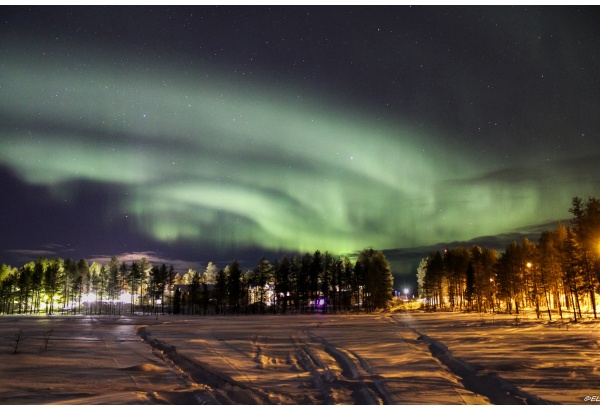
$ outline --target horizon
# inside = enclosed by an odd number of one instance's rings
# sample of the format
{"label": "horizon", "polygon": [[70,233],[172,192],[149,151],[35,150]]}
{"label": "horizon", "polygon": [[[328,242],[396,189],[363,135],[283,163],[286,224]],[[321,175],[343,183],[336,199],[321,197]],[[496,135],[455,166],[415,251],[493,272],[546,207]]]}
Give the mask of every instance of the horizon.
{"label": "horizon", "polygon": [[[484,236],[465,241],[455,241],[444,243],[439,243],[410,248],[384,249],[375,249],[382,251],[389,263],[394,279],[394,286],[398,289],[403,289],[407,287],[412,291],[416,291],[416,281],[417,267],[422,259],[437,251],[462,247],[480,246],[495,250],[501,254],[509,244],[515,241],[520,242],[524,237],[535,242],[544,230],[551,230],[564,221],[557,221],[538,225],[524,227],[517,231],[494,236]],[[110,261],[111,257],[116,256],[120,262],[130,263],[145,258],[152,265],[173,265],[176,271],[182,274],[191,269],[202,273],[209,263],[215,264],[219,269],[224,268],[235,260],[239,263],[243,271],[255,269],[261,257],[265,257],[271,262],[284,256],[302,255],[306,252],[265,252],[255,260],[234,258],[230,260],[217,261],[209,259],[205,261],[192,261],[171,259],[154,251],[141,251],[110,255],[102,255],[80,256],[72,255],[73,250],[64,250],[54,244],[48,244],[44,250],[13,250],[5,253],[12,255],[16,263],[10,263],[5,260],[0,261],[2,263],[16,268],[40,258],[52,259],[56,258],[77,260],[84,259],[90,263],[95,262],[105,265]],[[349,255],[332,255],[336,257],[349,256],[353,262],[360,251]]]}

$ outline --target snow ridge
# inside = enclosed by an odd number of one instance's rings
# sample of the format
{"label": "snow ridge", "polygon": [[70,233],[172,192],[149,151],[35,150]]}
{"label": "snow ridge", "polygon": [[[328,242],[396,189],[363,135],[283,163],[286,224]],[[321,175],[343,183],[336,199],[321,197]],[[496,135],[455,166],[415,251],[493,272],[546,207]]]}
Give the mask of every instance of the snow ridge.
{"label": "snow ridge", "polygon": [[353,392],[352,396],[355,400],[355,404],[367,404],[371,405],[384,404],[395,404],[390,398],[386,391],[384,384],[381,380],[378,380],[378,376],[368,361],[362,358],[357,354],[335,345],[322,338],[315,335],[310,330],[304,330],[304,332],[312,340],[322,345],[325,353],[332,357],[341,369],[341,374],[337,375],[334,379],[336,383]]}
{"label": "snow ridge", "polygon": [[209,387],[203,391],[202,397],[198,400],[198,404],[255,404],[260,405],[269,404],[273,404],[269,399],[268,395],[264,393],[259,389],[248,386],[225,375],[214,371],[207,364],[201,364],[183,355],[177,353],[176,347],[157,339],[151,338],[145,326],[137,328],[137,334],[141,337],[143,341],[151,345],[155,350],[155,354],[180,372],[186,375],[194,382]]}
{"label": "snow ridge", "polygon": [[419,340],[423,340],[429,345],[429,349],[433,356],[449,369],[454,374],[462,379],[461,381],[464,387],[474,393],[487,397],[492,404],[501,405],[534,405],[561,404],[543,399],[535,395],[525,392],[510,382],[494,372],[482,372],[483,367],[470,364],[455,357],[447,346],[439,341],[405,324],[404,325],[408,328],[419,335]]}

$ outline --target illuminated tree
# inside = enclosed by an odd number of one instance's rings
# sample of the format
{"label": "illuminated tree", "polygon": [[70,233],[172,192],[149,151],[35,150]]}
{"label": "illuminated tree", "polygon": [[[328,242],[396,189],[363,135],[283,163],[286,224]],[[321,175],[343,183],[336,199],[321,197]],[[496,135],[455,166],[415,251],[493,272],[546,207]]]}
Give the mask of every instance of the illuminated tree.
{"label": "illuminated tree", "polygon": [[18,314],[27,313],[28,308],[32,282],[33,270],[31,264],[27,264],[19,269],[17,280],[18,296]]}
{"label": "illuminated tree", "polygon": [[16,286],[18,275],[18,269],[9,266],[1,263],[0,268],[0,313],[10,314],[14,313]]}
{"label": "illuminated tree", "polygon": [[138,285],[142,277],[142,273],[138,262],[133,261],[130,268],[129,273],[129,279],[132,297],[131,300],[131,313],[134,314],[135,304],[135,300],[136,290],[138,289]]}
{"label": "illuminated tree", "polygon": [[429,258],[430,257],[426,257],[422,259],[421,260],[417,269],[417,275],[418,293],[421,297],[422,296],[424,292],[423,287],[424,289],[424,283],[427,271],[427,266]]}
{"label": "illuminated tree", "polygon": [[62,259],[56,258],[49,262],[45,270],[44,275],[44,290],[49,300],[49,308],[48,313],[53,315],[54,309],[54,297],[57,296],[62,284],[61,281],[63,279],[62,274],[63,273],[62,266]]}
{"label": "illuminated tree", "polygon": [[597,318],[596,305],[596,290],[600,282],[600,271],[595,267],[598,267],[600,238],[600,200],[593,198],[589,198],[585,205],[580,198],[575,197],[572,202],[572,206],[569,210],[574,216],[571,220],[571,224],[576,240],[578,241],[581,261],[581,282],[580,291],[587,294],[593,310],[594,318]]}
{"label": "illuminated tree", "polygon": [[[128,291],[131,296],[131,288],[129,284],[128,285],[129,269],[128,265],[124,260],[119,266],[119,275],[120,291]],[[124,299],[120,298],[119,311],[119,315],[123,309]],[[130,304],[132,301],[130,298]]]}
{"label": "illuminated tree", "polygon": [[95,301],[93,304],[93,309],[94,315],[98,308],[98,300],[100,300],[100,304],[99,313],[102,314],[102,303],[105,290],[106,280],[106,271],[103,266],[99,263],[94,261],[89,267],[89,269],[91,280],[91,291],[95,296]]}
{"label": "illuminated tree", "polygon": [[468,249],[459,247],[460,248],[449,249],[445,250],[443,255],[444,271],[443,275],[445,276],[447,281],[448,297],[450,303],[450,307],[453,309],[457,307],[461,308],[464,307],[465,299],[464,297],[466,284],[466,278],[467,270],[470,258],[470,253]]}
{"label": "illuminated tree", "polygon": [[41,303],[41,299],[43,291],[44,283],[44,278],[46,267],[47,269],[48,260],[44,258],[40,258],[34,263],[30,261],[30,265],[33,265],[33,270],[31,274],[31,289],[33,293],[32,296],[33,299],[32,304],[32,311],[39,311]]}
{"label": "illuminated tree", "polygon": [[[474,272],[472,287],[470,290],[475,300],[478,312],[485,311],[488,309],[493,310],[494,300],[493,292],[494,274],[493,269],[498,257],[497,252],[488,248],[473,245],[469,253],[469,259]],[[531,248],[535,249],[535,245],[531,244]]]}
{"label": "illuminated tree", "polygon": [[68,260],[69,262],[65,261],[64,268],[65,274],[69,279],[69,290],[71,305],[74,306],[73,310],[73,314],[77,313],[81,313],[81,303],[84,287],[84,272],[88,273],[88,267],[87,263],[83,258],[76,263],[73,261]]}
{"label": "illuminated tree", "polygon": [[80,259],[77,264],[77,284],[79,285],[77,290],[78,294],[78,306],[79,310],[78,313],[81,313],[82,299],[82,294],[89,294],[91,287],[91,282],[89,274],[89,269],[88,262],[84,259]]}
{"label": "illuminated tree", "polygon": [[68,303],[73,306],[75,298],[76,290],[74,287],[74,283],[76,283],[77,277],[77,265],[71,258],[64,260],[63,267],[64,272],[63,291],[63,300],[65,304]]}
{"label": "illuminated tree", "polygon": [[9,266],[4,264],[0,264],[0,313],[4,313],[6,314],[13,313],[14,306],[15,288],[18,270]]}
{"label": "illuminated tree", "polygon": [[583,257],[580,245],[576,238],[576,234],[569,228],[561,250],[564,256],[561,259],[564,276],[565,286],[568,292],[568,301],[567,310],[571,306],[573,310],[574,321],[577,322],[577,313],[582,318],[580,300],[579,300],[581,291],[584,287],[584,270],[582,261]]}
{"label": "illuminated tree", "polygon": [[108,273],[106,269],[106,267],[101,265],[100,267],[99,274],[99,292],[96,294],[99,295],[100,305],[99,310],[99,314],[102,314],[102,309],[104,304],[105,296],[106,292],[107,294],[108,278]]}
{"label": "illuminated tree", "polygon": [[205,282],[208,284],[214,284],[216,283],[216,279],[218,272],[218,268],[212,262],[208,262],[208,264],[205,270],[204,274],[205,278]]}
{"label": "illuminated tree", "polygon": [[465,298],[467,303],[467,310],[471,310],[473,306],[473,298],[475,294],[475,272],[473,267],[473,263],[469,260],[466,272]]}
{"label": "illuminated tree", "polygon": [[559,284],[562,280],[562,271],[560,268],[560,262],[556,230],[554,231],[543,231],[538,242],[540,286],[541,286],[545,303],[547,313],[550,321],[552,320],[551,305],[556,304],[562,320],[562,308],[560,300],[560,288]]}
{"label": "illuminated tree", "polygon": [[364,306],[367,311],[380,308],[386,308],[388,301],[392,299],[393,279],[389,263],[382,252],[371,249],[364,249],[359,255],[356,264],[362,270],[365,279],[364,284],[364,288],[365,302]]}
{"label": "illuminated tree", "polygon": [[[121,287],[119,271],[119,262],[117,256],[112,256],[106,267],[107,273],[107,290],[108,296],[111,301],[115,301],[118,297]],[[116,304],[112,303],[110,305],[111,309],[116,308]]]}
{"label": "illuminated tree", "polygon": [[442,284],[444,277],[444,265],[443,258],[440,252],[436,251],[435,253],[430,254],[427,260],[426,273],[423,283],[423,292],[428,304],[434,307],[441,307],[443,304],[443,291]]}
{"label": "illuminated tree", "polygon": [[144,298],[146,294],[149,283],[149,273],[151,265],[145,257],[142,257],[138,263],[139,269],[139,276],[140,274],[139,283],[140,288],[139,293],[139,298],[140,302],[139,306],[143,309],[144,303]]}
{"label": "illuminated tree", "polygon": [[523,258],[521,247],[515,240],[507,246],[505,251],[499,258],[497,269],[497,286],[499,295],[505,302],[507,313],[512,313],[512,306],[514,302],[515,313],[519,314],[519,309],[523,304],[523,271],[526,263]]}
{"label": "illuminated tree", "polygon": [[0,282],[1,282],[8,278],[12,275],[14,274],[14,269],[9,266],[4,264],[0,264]]}
{"label": "illuminated tree", "polygon": [[536,245],[527,238],[523,238],[521,242],[518,246],[519,252],[517,253],[518,257],[517,262],[520,271],[521,283],[521,295],[519,299],[522,307],[534,307],[539,318],[540,294],[541,290],[540,283],[538,251]]}

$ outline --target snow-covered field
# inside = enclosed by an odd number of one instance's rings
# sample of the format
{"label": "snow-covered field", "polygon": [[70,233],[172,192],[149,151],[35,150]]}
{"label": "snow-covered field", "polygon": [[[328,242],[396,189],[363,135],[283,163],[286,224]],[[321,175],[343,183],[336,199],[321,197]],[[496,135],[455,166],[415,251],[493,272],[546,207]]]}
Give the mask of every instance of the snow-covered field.
{"label": "snow-covered field", "polygon": [[[568,326],[532,319],[521,319],[517,327],[514,316],[416,312],[397,314],[172,317],[166,316],[54,316],[48,317],[0,316],[0,404],[284,404],[515,404],[529,403],[600,404],[592,398],[600,395],[600,321],[589,321]],[[14,351],[18,333],[20,338],[16,355]]]}

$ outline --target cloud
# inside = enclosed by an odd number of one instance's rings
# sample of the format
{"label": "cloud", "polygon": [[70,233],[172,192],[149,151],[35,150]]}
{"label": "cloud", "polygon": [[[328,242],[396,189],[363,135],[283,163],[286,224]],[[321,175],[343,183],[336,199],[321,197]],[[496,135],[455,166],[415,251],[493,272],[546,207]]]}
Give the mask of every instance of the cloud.
{"label": "cloud", "polygon": [[[195,261],[168,258],[155,251],[142,251],[140,252],[131,252],[115,255],[120,263],[124,262],[130,264],[133,262],[137,262],[144,258],[152,265],[158,265],[165,264],[167,267],[173,265],[176,271],[183,273],[187,272],[188,269],[203,270],[207,265],[202,266],[199,262]],[[88,263],[95,262],[105,265],[110,261],[113,255],[91,255],[88,259]]]}
{"label": "cloud", "polygon": [[53,256],[57,254],[55,251],[40,250],[30,249],[17,249],[13,250],[8,250],[6,251],[14,254],[31,256],[36,257],[42,257]]}
{"label": "cloud", "polygon": [[69,248],[63,245],[54,243],[50,243],[43,245],[40,247],[48,249],[55,252],[55,253],[62,252],[60,253],[69,252],[73,252],[74,250],[73,248]]}
{"label": "cloud", "polygon": [[39,247],[45,249],[18,249],[6,250],[5,252],[15,255],[17,260],[21,262],[29,262],[33,259],[43,258],[47,258],[64,257],[64,255],[74,251],[74,249],[67,247],[63,245],[52,243],[48,243]]}

